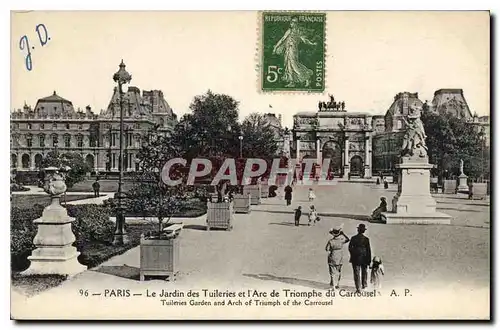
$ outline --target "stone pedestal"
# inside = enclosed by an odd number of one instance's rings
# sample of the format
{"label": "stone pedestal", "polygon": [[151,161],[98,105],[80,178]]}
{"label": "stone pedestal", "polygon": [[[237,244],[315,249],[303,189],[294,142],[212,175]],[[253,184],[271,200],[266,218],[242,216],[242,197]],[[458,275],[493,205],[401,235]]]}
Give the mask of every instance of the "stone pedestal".
{"label": "stone pedestal", "polygon": [[395,165],[400,173],[400,179],[398,183],[398,192],[393,201],[393,212],[382,212],[382,220],[388,224],[450,224],[451,217],[445,213],[436,212],[436,202],[430,193],[430,169],[434,167],[428,163],[428,158],[411,158],[403,157],[401,164]]}
{"label": "stone pedestal", "polygon": [[59,196],[52,196],[52,203],[44,209],[42,217],[34,221],[38,226],[38,230],[34,240],[34,244],[36,248],[28,258],[31,262],[30,267],[22,273],[25,275],[44,274],[75,275],[87,269],[87,267],[79,263],[77,258],[80,254],[73,245],[75,237],[72,231],[71,224],[75,219],[68,216],[67,210],[60,205],[59,200]]}
{"label": "stone pedestal", "polygon": [[468,184],[467,186],[467,182],[468,176],[463,173],[461,173],[459,177],[459,181],[458,192],[468,193],[469,189]]}

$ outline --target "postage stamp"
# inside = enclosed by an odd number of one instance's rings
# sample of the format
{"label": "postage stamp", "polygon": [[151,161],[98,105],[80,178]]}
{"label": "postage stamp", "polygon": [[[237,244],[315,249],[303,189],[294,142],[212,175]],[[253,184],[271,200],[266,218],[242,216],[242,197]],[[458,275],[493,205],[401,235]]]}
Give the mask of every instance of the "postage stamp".
{"label": "postage stamp", "polygon": [[325,32],[326,14],[322,13],[302,12],[262,12],[261,39],[261,49],[262,53],[261,64],[261,83],[262,91],[290,91],[323,92],[325,88]]}

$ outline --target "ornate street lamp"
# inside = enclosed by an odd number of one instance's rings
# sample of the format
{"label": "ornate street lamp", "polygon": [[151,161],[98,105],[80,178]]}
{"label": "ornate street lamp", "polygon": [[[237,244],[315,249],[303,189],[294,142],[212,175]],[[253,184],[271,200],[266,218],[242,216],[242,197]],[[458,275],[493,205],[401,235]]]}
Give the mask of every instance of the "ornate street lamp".
{"label": "ornate street lamp", "polygon": [[115,197],[118,201],[116,219],[116,229],[114,235],[113,245],[120,245],[127,244],[128,240],[125,230],[125,220],[123,204],[123,193],[122,189],[124,168],[123,170],[123,155],[124,151],[123,138],[124,133],[123,108],[123,86],[131,81],[132,77],[126,70],[124,62],[122,60],[119,66],[119,70],[113,75],[113,80],[118,84],[120,112],[120,125],[119,148],[120,148],[119,155],[119,172],[118,191]]}

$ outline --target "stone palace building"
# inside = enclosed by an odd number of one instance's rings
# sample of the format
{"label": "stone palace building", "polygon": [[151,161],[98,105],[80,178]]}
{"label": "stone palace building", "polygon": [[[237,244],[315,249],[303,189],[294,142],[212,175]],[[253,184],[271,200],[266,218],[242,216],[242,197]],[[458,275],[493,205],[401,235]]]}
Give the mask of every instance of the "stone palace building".
{"label": "stone palace building", "polygon": [[[282,155],[295,158],[298,163],[307,158],[314,158],[317,164],[322,164],[325,158],[329,158],[331,172],[337,177],[359,176],[369,178],[380,173],[390,174],[397,164],[405,126],[403,118],[408,115],[409,107],[414,104],[437,113],[450,113],[469,122],[483,132],[488,146],[490,134],[489,116],[479,117],[471,113],[461,89],[441,89],[435,92],[432,102],[422,102],[416,93],[403,92],[396,95],[391,105],[384,115],[353,111],[346,108],[345,102],[336,102],[332,95],[329,102],[319,102],[318,111],[300,112],[294,115],[293,130],[283,128],[280,115],[265,112],[266,119],[275,132],[275,140]],[[54,149],[62,153],[78,152],[95,172],[118,172],[120,96],[115,86],[107,108],[96,115],[88,105],[84,110],[74,108],[72,102],[60,96],[54,91],[52,95],[39,99],[34,108],[25,104],[23,108],[11,112],[11,168],[23,171],[38,170],[44,156]],[[136,155],[140,148],[143,139],[153,127],[167,133],[173,130],[177,122],[177,117],[159,90],[141,91],[136,87],[130,86],[124,96],[124,167],[127,172],[137,170]]]}
{"label": "stone palace building", "polygon": [[[10,154],[11,168],[19,170],[38,170],[43,157],[49,152],[57,149],[60,153],[73,152],[79,153],[91,167],[95,171],[103,172],[108,171],[118,171],[119,139],[120,117],[119,95],[116,86],[107,109],[96,115],[88,105],[85,110],[75,109],[72,102],[60,96],[54,91],[52,95],[39,99],[34,108],[25,104],[23,108],[11,113],[11,150]],[[172,130],[177,122],[176,116],[160,90],[141,91],[136,87],[130,86],[124,96],[124,170],[131,171],[137,169],[136,155],[140,148],[143,139],[153,127],[168,132]]]}
{"label": "stone palace building", "polygon": [[408,115],[409,110],[412,105],[421,106],[424,110],[443,114],[447,112],[465,120],[478,127],[478,130],[483,132],[486,140],[486,145],[489,145],[489,116],[478,117],[470,111],[461,89],[440,89],[435,92],[432,103],[422,102],[418,97],[418,93],[403,92],[396,95],[393,102],[384,115],[378,115],[364,112],[348,111],[344,102],[336,102],[332,95],[329,102],[319,102],[318,111],[300,112],[294,115],[294,120],[292,133],[291,154],[299,164],[304,158],[311,158],[316,160],[316,164],[322,164],[325,158],[330,158],[330,171],[337,177],[343,177],[356,176],[369,178],[380,173],[389,174],[393,172],[398,161],[405,128],[404,118]]}

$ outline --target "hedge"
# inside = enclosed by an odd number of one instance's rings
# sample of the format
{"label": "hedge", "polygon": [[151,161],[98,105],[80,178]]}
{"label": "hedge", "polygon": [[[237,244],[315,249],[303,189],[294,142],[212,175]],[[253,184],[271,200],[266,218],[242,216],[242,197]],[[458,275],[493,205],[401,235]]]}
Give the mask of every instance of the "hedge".
{"label": "hedge", "polygon": [[[97,205],[91,204],[85,204],[81,205],[68,205],[67,208],[69,216],[76,218],[72,228],[76,238],[74,245],[80,250],[84,249],[90,244],[109,244],[112,239],[115,226],[113,222],[109,220],[109,213],[107,209]],[[37,227],[32,221],[42,216],[43,206],[37,204],[30,208],[25,208],[11,207],[11,266],[12,270],[19,271],[26,269],[29,265],[27,258],[35,247],[32,242],[37,231]]]}

